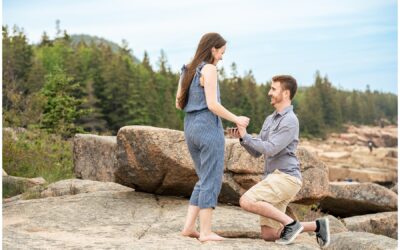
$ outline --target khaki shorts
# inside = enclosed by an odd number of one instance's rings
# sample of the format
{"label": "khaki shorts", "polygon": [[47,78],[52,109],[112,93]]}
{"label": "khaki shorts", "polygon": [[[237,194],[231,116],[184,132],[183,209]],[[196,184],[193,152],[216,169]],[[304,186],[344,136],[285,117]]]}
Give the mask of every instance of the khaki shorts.
{"label": "khaki shorts", "polygon": [[[295,177],[282,172],[276,169],[273,173],[269,174],[266,178],[249,189],[244,195],[253,201],[261,201],[268,202],[281,211],[285,213],[288,204],[296,195],[299,191],[302,185],[302,183],[299,179]],[[266,217],[260,216],[260,225],[278,229],[282,227],[282,224],[275,220]]]}

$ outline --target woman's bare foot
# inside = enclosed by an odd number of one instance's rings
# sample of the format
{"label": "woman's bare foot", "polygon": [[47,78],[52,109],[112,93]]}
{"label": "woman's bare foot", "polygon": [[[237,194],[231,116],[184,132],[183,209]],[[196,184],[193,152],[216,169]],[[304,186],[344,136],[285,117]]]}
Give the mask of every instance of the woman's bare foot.
{"label": "woman's bare foot", "polygon": [[215,233],[211,232],[210,234],[202,236],[199,237],[199,241],[203,242],[210,241],[220,241],[225,240],[225,238],[220,236]]}
{"label": "woman's bare foot", "polygon": [[193,229],[194,230],[182,230],[181,235],[183,236],[195,238],[199,238],[200,237],[200,233],[197,231]]}

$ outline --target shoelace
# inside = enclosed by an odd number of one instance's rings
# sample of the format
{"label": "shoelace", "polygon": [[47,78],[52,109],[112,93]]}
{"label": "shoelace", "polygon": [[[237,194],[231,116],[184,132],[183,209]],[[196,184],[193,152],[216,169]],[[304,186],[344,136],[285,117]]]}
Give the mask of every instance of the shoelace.
{"label": "shoelace", "polygon": [[287,234],[290,234],[288,233],[292,232],[292,228],[290,227],[285,226],[282,232],[281,233],[280,238],[286,238]]}

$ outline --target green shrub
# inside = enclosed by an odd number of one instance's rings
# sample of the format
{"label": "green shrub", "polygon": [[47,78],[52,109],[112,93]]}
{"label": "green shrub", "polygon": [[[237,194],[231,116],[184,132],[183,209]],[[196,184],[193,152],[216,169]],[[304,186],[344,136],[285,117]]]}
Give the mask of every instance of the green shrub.
{"label": "green shrub", "polygon": [[9,175],[32,178],[41,176],[49,183],[64,179],[73,178],[73,154],[72,149],[73,145],[72,140],[63,140],[60,135],[50,134],[38,129],[32,129],[24,131],[17,131],[14,135],[10,132],[3,131],[3,168]]}
{"label": "green shrub", "polygon": [[12,185],[3,182],[2,185],[2,196],[3,198],[7,198],[18,195],[24,192],[26,188],[24,185]]}

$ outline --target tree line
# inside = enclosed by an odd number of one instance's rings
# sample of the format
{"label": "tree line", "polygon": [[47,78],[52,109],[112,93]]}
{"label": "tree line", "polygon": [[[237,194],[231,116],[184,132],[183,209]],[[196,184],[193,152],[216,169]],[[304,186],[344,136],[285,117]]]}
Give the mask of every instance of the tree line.
{"label": "tree line", "polygon": [[[128,125],[147,125],[182,130],[184,113],[175,108],[175,96],[180,73],[170,69],[165,52],[161,51],[156,67],[151,65],[146,51],[141,60],[136,59],[125,40],[116,49],[106,42],[90,42],[57,29],[57,35],[52,39],[44,32],[39,44],[30,44],[23,30],[17,27],[10,29],[6,26],[2,26],[3,36],[3,127],[14,127],[38,128],[69,137],[78,132],[86,132],[104,134],[116,134],[119,128]],[[341,129],[344,123],[365,124],[372,125],[384,120],[388,123],[397,123],[397,95],[370,90],[367,86],[365,91],[347,91],[334,87],[327,77],[316,71],[314,83],[309,87],[299,88],[293,104],[300,121],[300,128],[303,135],[322,137],[329,131]],[[223,105],[237,115],[246,115],[252,119],[247,131],[258,133],[266,116],[274,111],[267,97],[271,82],[257,83],[251,71],[246,72],[242,77],[237,72],[235,62],[231,66],[231,75],[227,76],[223,67],[219,71],[219,80]],[[233,125],[224,121],[225,126]]]}

